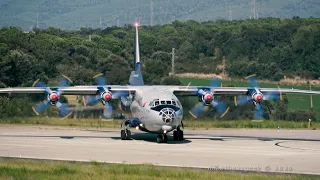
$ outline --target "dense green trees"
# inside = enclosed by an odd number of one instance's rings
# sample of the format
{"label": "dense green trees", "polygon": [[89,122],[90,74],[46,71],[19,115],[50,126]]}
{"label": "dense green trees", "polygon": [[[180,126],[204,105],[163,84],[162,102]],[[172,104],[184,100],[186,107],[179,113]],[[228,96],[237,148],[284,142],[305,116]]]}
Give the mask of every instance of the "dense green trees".
{"label": "dense green trees", "polygon": [[[171,70],[171,49],[176,48],[176,72],[181,73],[187,72],[204,73],[220,73],[223,56],[226,60],[226,72],[232,77],[242,78],[253,73],[257,74],[259,78],[278,81],[285,76],[300,76],[310,78],[320,78],[320,18],[303,19],[297,18],[283,20],[275,18],[264,18],[266,19],[239,21],[229,21],[221,20],[214,22],[203,22],[189,21],[185,22],[175,21],[171,24],[160,26],[144,26],[140,28],[141,57],[145,82],[149,84],[173,83],[178,85],[178,81],[165,78]],[[38,78],[46,82],[56,83],[60,74],[64,74],[74,79],[74,85],[95,84],[91,77],[98,73],[104,73],[110,84],[127,84],[130,72],[133,67],[134,29],[130,25],[122,27],[114,27],[103,29],[82,28],[76,31],[67,31],[54,28],[42,29],[35,29],[31,32],[25,32],[18,28],[12,27],[0,29],[0,87],[29,86]]]}

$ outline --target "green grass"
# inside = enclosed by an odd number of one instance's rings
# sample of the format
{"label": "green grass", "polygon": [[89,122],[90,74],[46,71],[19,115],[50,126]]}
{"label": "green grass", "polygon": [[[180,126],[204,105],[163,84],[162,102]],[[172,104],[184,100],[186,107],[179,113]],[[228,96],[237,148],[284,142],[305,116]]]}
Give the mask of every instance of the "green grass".
{"label": "green grass", "polygon": [[319,177],[302,175],[286,175],[274,174],[252,173],[227,172],[225,171],[210,171],[206,169],[196,169],[172,167],[163,167],[147,164],[134,165],[124,164],[112,164],[93,162],[86,163],[82,162],[65,162],[61,161],[39,160],[18,159],[4,158],[0,158],[0,179],[40,179],[38,180],[47,179],[56,180],[75,179],[79,180],[96,179],[171,179],[230,179],[234,180],[251,179],[260,179],[258,180],[270,179],[281,180],[316,179]]}
{"label": "green grass", "polygon": [[[288,106],[290,110],[309,110],[310,108],[310,95],[291,94],[287,94],[287,95],[289,102]],[[184,78],[180,78],[180,79],[186,86],[191,81],[191,85],[198,86],[206,86],[210,85],[210,79],[204,79]],[[314,95],[312,96],[313,100],[313,106],[315,112],[316,110],[317,114],[317,119],[320,119],[320,95]],[[247,82],[243,81],[223,81],[222,84],[224,86],[233,85],[239,87],[248,87],[249,85]],[[260,88],[277,88],[277,84],[268,83],[270,84],[264,83],[259,83]],[[308,87],[298,86],[284,85],[280,85],[281,88],[289,88],[300,89],[305,90],[310,88]],[[313,87],[312,90],[320,91],[320,87]]]}
{"label": "green grass", "polygon": [[[196,119],[198,120],[190,119],[183,120],[185,128],[190,130],[203,129],[205,130],[219,128],[277,128],[279,127],[283,129],[308,129],[308,122],[300,122],[278,121],[266,120],[262,122],[256,122],[249,120],[237,120],[233,121],[213,120],[204,120]],[[91,119],[63,119],[51,117],[52,118],[42,117],[34,117],[32,118],[16,118],[0,119],[0,124],[13,124],[36,125],[61,126],[68,127],[91,128],[119,128],[122,120],[113,120]],[[310,129],[320,129],[320,122],[312,122]]]}

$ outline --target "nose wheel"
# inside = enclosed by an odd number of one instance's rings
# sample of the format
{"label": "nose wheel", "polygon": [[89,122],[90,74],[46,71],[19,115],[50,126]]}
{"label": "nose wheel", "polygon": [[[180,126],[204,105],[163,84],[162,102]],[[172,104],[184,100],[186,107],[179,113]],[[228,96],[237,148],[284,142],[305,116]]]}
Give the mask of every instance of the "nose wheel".
{"label": "nose wheel", "polygon": [[165,134],[159,134],[157,137],[157,142],[160,143],[167,143],[168,139],[167,140],[167,135]]}

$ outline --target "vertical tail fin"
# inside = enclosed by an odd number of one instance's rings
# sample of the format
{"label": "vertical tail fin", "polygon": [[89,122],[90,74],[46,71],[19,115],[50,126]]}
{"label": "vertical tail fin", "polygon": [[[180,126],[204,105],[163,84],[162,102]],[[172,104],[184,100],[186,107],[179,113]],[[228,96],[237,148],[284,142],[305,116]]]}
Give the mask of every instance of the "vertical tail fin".
{"label": "vertical tail fin", "polygon": [[135,70],[131,72],[130,78],[129,81],[130,85],[144,85],[144,83],[141,71],[140,58],[139,41],[138,29],[139,25],[140,24],[136,23],[134,24],[135,28],[135,59],[134,57],[135,65]]}

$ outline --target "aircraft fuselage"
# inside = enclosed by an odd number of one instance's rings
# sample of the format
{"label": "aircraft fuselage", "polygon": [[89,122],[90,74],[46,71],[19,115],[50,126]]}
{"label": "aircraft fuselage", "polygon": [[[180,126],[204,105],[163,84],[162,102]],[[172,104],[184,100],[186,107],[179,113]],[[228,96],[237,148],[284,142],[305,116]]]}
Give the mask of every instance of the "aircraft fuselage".
{"label": "aircraft fuselage", "polygon": [[169,132],[177,128],[181,123],[183,115],[183,109],[179,100],[168,88],[159,86],[142,86],[135,92],[135,96],[133,101],[130,107],[133,117],[138,118],[140,123],[142,126],[141,130],[151,132],[160,133],[164,133]]}

